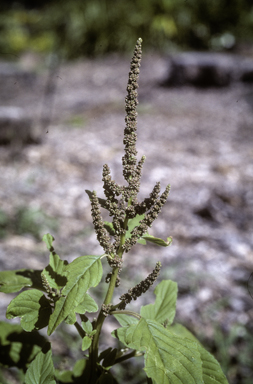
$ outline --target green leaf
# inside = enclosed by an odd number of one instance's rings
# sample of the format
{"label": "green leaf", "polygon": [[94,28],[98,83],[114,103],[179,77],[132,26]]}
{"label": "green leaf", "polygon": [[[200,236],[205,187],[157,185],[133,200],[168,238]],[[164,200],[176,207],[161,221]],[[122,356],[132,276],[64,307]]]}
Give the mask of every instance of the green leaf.
{"label": "green leaf", "polygon": [[26,287],[32,287],[37,289],[44,290],[41,279],[41,271],[37,270],[27,269],[22,269],[18,270],[4,271],[0,272],[0,292],[9,293],[17,292]]}
{"label": "green leaf", "polygon": [[142,239],[145,239],[143,240],[148,241],[160,246],[166,247],[170,245],[171,245],[172,241],[172,237],[167,237],[167,241],[162,240],[164,239],[157,238],[151,235],[147,234],[143,236],[142,235]]}
{"label": "green leaf", "polygon": [[113,348],[111,347],[107,348],[107,349],[102,351],[99,355],[98,358],[98,362],[100,362],[102,360],[108,355],[112,352]]}
{"label": "green leaf", "polygon": [[54,240],[55,240],[53,236],[52,235],[48,233],[49,234],[45,234],[42,239],[46,244],[47,247],[50,252],[52,251],[52,245]]}
{"label": "green leaf", "polygon": [[[157,245],[166,247],[172,244],[172,237],[168,237],[166,242],[163,240],[155,237],[147,233],[141,237],[138,241],[138,243],[145,245],[147,240],[148,241],[151,242]],[[140,224],[141,220],[143,220],[145,216],[145,214],[141,214],[143,215],[136,215],[133,219],[129,219],[128,222],[128,229],[126,232],[125,238],[131,238],[131,233],[135,227],[136,227]]]}
{"label": "green leaf", "polygon": [[87,366],[88,364],[89,366],[89,361],[88,361],[84,359],[82,359],[78,360],[75,364],[73,369],[73,373],[75,377],[78,377],[82,375],[84,371]]}
{"label": "green leaf", "polygon": [[88,294],[86,293],[85,292],[83,301],[75,308],[75,312],[80,314],[84,314],[86,312],[92,313],[93,312],[97,312],[98,310],[98,306],[94,299]]}
{"label": "green leaf", "polygon": [[111,236],[114,236],[115,235],[115,231],[114,227],[112,223],[107,221],[104,221],[104,226],[105,228]]}
{"label": "green leaf", "polygon": [[65,318],[64,322],[67,324],[72,325],[77,321],[76,317],[76,313],[74,311],[72,312]]}
{"label": "green leaf", "polygon": [[116,380],[109,371],[104,371],[96,383],[97,384],[118,384],[118,382]]}
{"label": "green leaf", "polygon": [[60,371],[56,369],[55,371],[55,375],[57,379],[61,383],[72,384],[70,383],[76,384],[85,383],[89,381],[90,369],[90,365],[88,360],[82,359],[77,361],[73,369],[73,371]]}
{"label": "green leaf", "polygon": [[66,285],[67,281],[66,274],[66,270],[68,263],[68,262],[64,260],[64,261],[60,259],[59,255],[55,253],[50,253],[50,260],[49,265],[46,266],[42,273],[51,287],[59,291],[61,289]]}
{"label": "green leaf", "polygon": [[18,317],[16,316],[21,317],[21,325],[24,330],[28,332],[35,330],[41,329],[47,326],[49,321],[49,318],[52,312],[49,300],[45,297],[43,293],[35,289],[22,292],[15,298],[11,301],[7,309],[6,315],[7,319]]}
{"label": "green leaf", "polygon": [[176,311],[177,291],[177,283],[170,280],[164,280],[157,285],[154,291],[155,295],[156,295],[156,299],[154,304],[150,304],[142,307],[140,312],[141,316],[147,319],[154,320],[160,323],[164,323],[171,324],[174,319]]}
{"label": "green leaf", "polygon": [[25,383],[28,384],[56,384],[55,380],[54,379],[54,368],[52,360],[52,353],[50,348],[47,352],[42,351],[38,353],[36,357],[30,365],[26,373],[25,378]]}
{"label": "green leaf", "polygon": [[167,328],[177,335],[193,340],[197,342],[197,347],[202,361],[202,365],[204,384],[229,384],[217,360],[207,351],[203,347],[198,341],[192,333],[180,324],[177,323]]}
{"label": "green leaf", "polygon": [[[90,361],[83,358],[83,359],[77,361],[74,366],[73,371],[73,377],[76,378],[80,379],[80,383],[85,383],[84,379],[86,379],[88,382],[87,378],[89,377],[91,370],[91,365]],[[81,382],[81,378],[83,379]],[[78,379],[77,381],[79,382]]]}
{"label": "green leaf", "polygon": [[68,263],[65,259],[64,261],[60,259],[59,255],[56,254],[52,245],[52,244],[54,240],[53,236],[49,234],[47,234],[43,236],[43,240],[46,244],[48,249],[50,250],[50,254],[49,259],[50,257],[49,265],[44,269],[42,273],[43,275],[46,279],[50,287],[55,289],[58,291],[65,286],[67,282],[66,273],[66,268],[68,264]]}
{"label": "green leaf", "polygon": [[135,317],[129,315],[123,314],[117,314],[113,315],[117,320],[120,324],[122,326],[126,326],[134,324],[137,324],[139,320]]}
{"label": "green leaf", "polygon": [[82,351],[83,351],[87,350],[90,346],[92,342],[92,340],[89,336],[85,336],[82,340]]}
{"label": "green leaf", "polygon": [[82,321],[81,324],[84,331],[88,334],[90,334],[92,332],[93,328],[91,323],[87,318],[87,321],[85,322]]}
{"label": "green leaf", "polygon": [[65,286],[62,291],[62,297],[56,302],[55,309],[53,313],[50,317],[48,329],[48,335],[51,335],[58,325],[83,301],[85,294],[89,288],[97,286],[100,281],[102,277],[102,266],[100,258],[103,256],[95,256],[89,255],[87,256],[82,256],[76,259],[66,267],[67,277],[67,282]]}
{"label": "green leaf", "polygon": [[116,348],[112,348],[114,349],[111,349],[109,353],[106,354],[103,360],[103,364],[102,362],[103,367],[109,368],[114,364],[118,351],[118,349]]}
{"label": "green leaf", "polygon": [[69,324],[74,324],[76,321],[76,313],[81,314],[83,314],[87,312],[94,312],[98,311],[98,307],[96,303],[93,298],[92,298],[86,293],[85,292],[84,299],[78,306],[74,308],[72,312],[70,312],[70,313],[65,320],[66,323]]}
{"label": "green leaf", "polygon": [[[99,203],[101,207],[107,209],[106,203],[106,199],[98,198]],[[85,190],[85,191],[91,200],[92,194],[92,192],[88,190]]]}
{"label": "green leaf", "polygon": [[14,366],[25,371],[27,367],[41,349],[47,340],[37,332],[29,333],[25,332],[20,325],[16,324],[12,324],[2,321],[0,323],[0,365],[7,367],[12,367]]}
{"label": "green leaf", "polygon": [[74,383],[72,373],[73,372],[69,370],[65,371],[60,371],[57,369],[55,369],[55,376],[58,381],[60,381],[61,384],[64,383],[71,384],[69,383]]}
{"label": "green leaf", "polygon": [[202,373],[202,363],[200,358],[200,354],[198,350],[198,344],[191,340],[182,338],[175,335],[156,321],[142,318],[139,322],[128,327],[120,328],[112,333],[128,347],[145,352],[145,369],[147,376],[151,378],[156,384],[177,384],[181,383],[194,384],[203,384]]}
{"label": "green leaf", "polygon": [[137,240],[137,243],[144,245],[146,245],[146,241],[141,237],[141,238]]}
{"label": "green leaf", "polygon": [[178,323],[173,323],[175,324],[170,325],[170,327],[168,323],[167,329],[172,332],[179,336],[184,338],[188,338],[194,341],[199,343],[198,339],[186,328],[182,325]]}
{"label": "green leaf", "polygon": [[145,214],[141,215],[136,215],[133,219],[129,219],[128,222],[128,230],[126,232],[125,236],[126,240],[127,238],[131,238],[131,233],[135,227],[137,227],[140,223],[140,221],[144,219],[145,215]]}
{"label": "green leaf", "polygon": [[204,383],[207,384],[229,384],[217,360],[207,351],[199,344],[198,345],[198,350],[200,353],[202,362],[202,366]]}
{"label": "green leaf", "polygon": [[93,330],[93,328],[91,323],[88,319],[84,322],[83,320],[81,324],[83,329],[86,333],[86,335],[83,339],[82,344],[82,350],[84,351],[90,347],[92,340],[93,336],[97,331],[98,330]]}

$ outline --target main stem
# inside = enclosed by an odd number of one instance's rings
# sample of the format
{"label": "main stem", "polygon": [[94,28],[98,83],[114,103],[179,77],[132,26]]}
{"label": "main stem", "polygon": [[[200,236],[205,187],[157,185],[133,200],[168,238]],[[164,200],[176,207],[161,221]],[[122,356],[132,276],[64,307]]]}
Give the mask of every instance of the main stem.
{"label": "main stem", "polygon": [[[96,363],[98,359],[98,349],[99,339],[104,320],[105,320],[106,316],[103,314],[102,307],[101,307],[97,320],[95,328],[97,332],[96,333],[93,338],[93,340],[90,349],[90,359],[92,367],[92,375],[95,375],[96,369]],[[117,267],[113,269],[108,289],[103,304],[107,305],[111,303],[118,275],[119,268]],[[117,254],[118,257],[122,258],[124,252],[123,247],[124,242],[125,244],[125,234],[121,234],[120,245]],[[126,217],[124,223],[124,227],[126,230],[127,226],[128,220]]]}

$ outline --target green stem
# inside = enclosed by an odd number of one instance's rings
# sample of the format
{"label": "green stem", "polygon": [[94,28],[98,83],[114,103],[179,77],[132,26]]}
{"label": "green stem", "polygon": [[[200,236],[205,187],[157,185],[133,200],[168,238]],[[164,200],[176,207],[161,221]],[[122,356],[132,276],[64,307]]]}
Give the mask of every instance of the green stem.
{"label": "green stem", "polygon": [[[94,374],[95,374],[96,369],[96,365],[98,357],[98,349],[99,339],[104,320],[106,318],[104,314],[103,315],[102,307],[101,307],[96,324],[97,325],[93,328],[97,330],[97,331],[93,338],[93,340],[90,349],[90,353],[91,369]],[[117,266],[114,270],[113,268],[112,274],[109,285],[104,302],[102,304],[107,305],[111,303],[118,275],[119,268]],[[118,257],[122,258],[124,251],[123,246],[125,242],[125,234],[121,234],[120,245],[117,254]],[[127,229],[128,218],[125,218],[124,224],[124,228]]]}
{"label": "green stem", "polygon": [[138,356],[143,356],[144,353],[140,353],[135,350],[133,350],[133,351],[116,359],[113,364],[114,365],[122,362],[133,357]]}
{"label": "green stem", "polygon": [[[90,349],[91,372],[92,376],[90,382],[93,383],[93,374],[95,377],[96,371],[96,365],[98,358],[98,347],[100,334],[103,324],[104,321],[106,317],[104,315],[101,307],[98,317],[95,328],[97,331],[93,338],[93,340]],[[111,280],[110,281],[106,296],[103,304],[107,305],[111,302],[116,282],[118,273],[118,268],[115,268],[112,272]]]}
{"label": "green stem", "polygon": [[132,311],[124,310],[117,310],[119,311],[115,310],[117,311],[111,311],[110,314],[124,314],[129,315],[135,317],[139,320],[141,319],[141,316],[137,313]]}
{"label": "green stem", "polygon": [[76,328],[78,332],[82,339],[83,338],[84,338],[86,334],[85,332],[78,322],[76,321],[74,324],[74,325]]}

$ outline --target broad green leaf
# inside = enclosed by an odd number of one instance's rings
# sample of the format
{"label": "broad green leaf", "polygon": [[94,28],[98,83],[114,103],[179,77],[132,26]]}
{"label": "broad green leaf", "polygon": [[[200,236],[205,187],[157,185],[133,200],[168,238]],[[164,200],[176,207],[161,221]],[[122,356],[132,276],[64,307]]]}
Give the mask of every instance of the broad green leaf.
{"label": "broad green leaf", "polygon": [[17,324],[12,324],[2,321],[0,323],[0,365],[7,367],[12,367],[14,366],[25,371],[27,367],[41,349],[47,340],[37,332],[29,333],[25,332],[21,326]]}
{"label": "broad green leaf", "polygon": [[98,310],[98,306],[94,299],[88,294],[86,293],[85,292],[83,301],[75,308],[75,312],[80,314],[84,314],[86,312],[92,313],[93,312],[97,312]]}
{"label": "broad green leaf", "polygon": [[139,322],[128,327],[120,328],[112,333],[128,347],[145,352],[145,369],[147,376],[151,378],[156,384],[187,384],[203,384],[202,373],[202,363],[200,358],[200,354],[198,350],[198,344],[191,340],[182,338],[175,335],[156,321],[142,318]]}
{"label": "broad green leaf", "polygon": [[76,313],[74,311],[72,312],[65,318],[64,322],[67,324],[71,325],[75,324],[76,320],[77,321],[76,317]]}
{"label": "broad green leaf", "polygon": [[127,238],[131,238],[131,233],[135,227],[137,227],[140,223],[140,221],[144,219],[145,215],[145,214],[141,215],[136,215],[133,219],[129,219],[128,222],[128,230],[126,232],[125,236],[126,240]]}
{"label": "broad green leaf", "polygon": [[82,351],[83,351],[87,350],[90,346],[92,342],[92,341],[91,337],[87,336],[85,336],[82,340]]}
{"label": "broad green leaf", "polygon": [[117,314],[113,315],[117,320],[120,324],[122,326],[126,326],[134,324],[137,324],[139,320],[135,317],[129,315],[123,314]]}
{"label": "broad green leaf", "polygon": [[167,329],[172,332],[179,336],[184,338],[188,338],[194,341],[199,343],[198,339],[186,328],[182,325],[178,323],[174,323],[174,324],[166,326]]}
{"label": "broad green leaf", "polygon": [[65,286],[67,282],[66,273],[66,268],[68,264],[68,263],[65,259],[64,261],[60,259],[59,255],[56,254],[52,245],[52,244],[54,240],[53,236],[49,234],[47,234],[43,236],[43,240],[46,244],[48,249],[50,250],[50,254],[49,259],[50,257],[49,265],[44,269],[42,273],[43,275],[46,279],[50,287],[55,289],[59,291],[59,290]]}
{"label": "broad green leaf", "polygon": [[203,378],[205,384],[229,384],[217,360],[207,351],[203,347],[195,337],[190,331],[180,324],[177,323],[167,328],[177,335],[183,337],[196,341],[202,362]]}
{"label": "broad green leaf", "polygon": [[[104,208],[107,209],[106,203],[106,199],[100,198],[98,198],[99,203],[103,209]],[[85,190],[85,191],[89,197],[90,199],[92,195],[92,192],[88,190]]]}
{"label": "broad green leaf", "polygon": [[46,266],[42,273],[45,277],[47,281],[51,288],[53,288],[59,291],[59,290],[65,286],[67,282],[66,273],[66,269],[68,264],[67,261],[65,261],[61,260],[59,256],[55,253],[50,253],[50,258],[49,265]]}
{"label": "broad green leaf", "polygon": [[151,235],[147,234],[143,236],[142,235],[142,239],[145,239],[143,240],[148,241],[160,246],[166,247],[170,245],[171,245],[172,241],[172,237],[167,237],[167,241],[162,240],[164,239],[157,238]]}
{"label": "broad green leaf", "polygon": [[56,384],[55,380],[54,379],[54,368],[52,360],[52,353],[50,348],[46,353],[42,351],[38,353],[36,357],[30,365],[26,373],[25,378],[25,383],[28,384]]}
{"label": "broad green leaf", "polygon": [[0,322],[0,346],[1,344],[0,353],[0,365],[7,366],[7,367],[14,366],[18,363],[21,357],[22,344],[19,339],[13,340],[13,335],[15,334],[17,335],[24,331],[20,325],[16,325],[3,322]]}
{"label": "broad green leaf", "polygon": [[8,293],[12,293],[17,292],[26,287],[32,287],[36,289],[44,290],[41,279],[41,271],[29,269],[22,269],[18,270],[4,271],[0,272],[0,292]]}
{"label": "broad green leaf", "polygon": [[177,292],[177,283],[170,280],[164,280],[157,285],[154,291],[155,295],[156,295],[156,299],[154,304],[150,304],[142,307],[140,312],[141,316],[147,319],[154,320],[160,323],[164,323],[171,324],[174,319],[176,310]]}
{"label": "broad green leaf", "polygon": [[198,345],[198,350],[200,353],[202,362],[202,366],[203,374],[204,384],[229,384],[217,360],[207,351],[199,344]]}
{"label": "broad green leaf", "polygon": [[96,303],[93,298],[92,298],[86,293],[85,292],[84,299],[78,306],[74,308],[70,314],[69,314],[65,320],[66,323],[69,324],[74,324],[76,321],[76,313],[80,314],[84,314],[87,312],[94,312],[98,311],[98,307]]}
{"label": "broad green leaf", "polygon": [[66,267],[67,277],[67,283],[62,291],[62,297],[56,302],[55,309],[53,313],[50,317],[48,329],[48,335],[52,334],[52,333],[56,328],[84,299],[84,295],[89,288],[97,286],[100,281],[102,277],[102,266],[100,258],[103,256],[95,256],[89,255],[87,256],[82,256],[76,259]]}
{"label": "broad green leaf", "polygon": [[16,316],[21,317],[21,325],[24,330],[28,332],[35,330],[42,329],[48,325],[49,318],[52,312],[49,300],[46,298],[42,292],[32,289],[34,290],[30,290],[22,292],[15,298],[11,301],[7,309],[6,315],[7,319],[18,317]]}

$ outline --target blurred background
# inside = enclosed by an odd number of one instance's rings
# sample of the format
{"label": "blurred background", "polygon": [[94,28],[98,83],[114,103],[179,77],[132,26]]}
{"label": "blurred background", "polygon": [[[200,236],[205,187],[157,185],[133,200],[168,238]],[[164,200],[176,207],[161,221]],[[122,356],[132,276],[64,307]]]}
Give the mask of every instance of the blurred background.
{"label": "blurred background", "polygon": [[111,52],[128,52],[132,50],[133,45],[140,35],[146,41],[145,50],[153,49],[163,52],[186,49],[201,50],[218,50],[235,49],[242,45],[250,44],[253,36],[253,12],[251,0],[212,0],[208,1],[202,0],[148,0],[130,0],[126,1],[100,0],[72,0],[61,1],[57,0],[41,1],[13,1],[1,0],[0,32],[0,53],[4,55],[18,55],[29,50],[41,53],[58,52],[68,59],[72,59],[82,56],[94,56],[101,55]]}
{"label": "blurred background", "polygon": [[[47,231],[55,237],[55,249],[60,256],[70,262],[79,255],[103,253],[96,240],[90,215],[90,203],[84,189],[95,190],[103,198],[101,175],[103,163],[108,163],[117,182],[122,182],[121,159],[123,154],[124,102],[130,61],[137,38],[143,38],[143,55],[140,78],[137,152],[148,157],[144,166],[140,199],[147,197],[156,181],[161,181],[163,189],[170,182],[172,190],[167,204],[150,232],[159,237],[173,236],[173,246],[164,249],[138,245],[124,262],[118,296],[150,274],[159,259],[163,264],[160,279],[173,279],[178,282],[179,296],[176,321],[188,327],[219,360],[230,384],[251,384],[253,380],[253,239],[252,235],[253,213],[253,167],[252,163],[253,105],[253,0],[78,0],[0,1],[0,270],[27,268],[43,269],[48,261],[48,254],[40,239]],[[70,369],[76,359],[81,358],[80,342],[73,328],[63,326],[51,339],[56,368]],[[120,382],[139,384],[147,382],[141,370],[142,359],[115,368]],[[22,378],[16,370],[5,366],[0,371],[0,383],[13,384],[22,382]],[[102,347],[115,345],[109,334],[117,324],[107,320]],[[0,293],[0,320],[5,321],[5,312],[11,296]],[[90,294],[102,303],[106,283],[94,290]],[[151,293],[132,305],[134,310],[153,299]]]}

